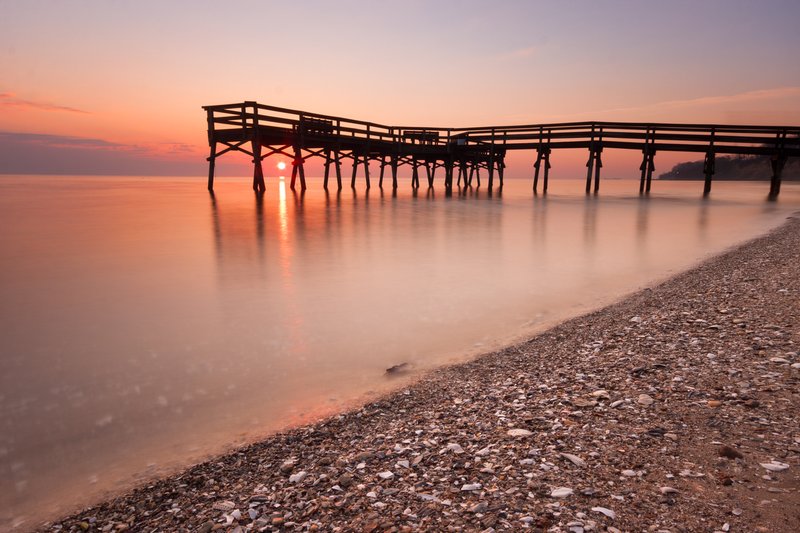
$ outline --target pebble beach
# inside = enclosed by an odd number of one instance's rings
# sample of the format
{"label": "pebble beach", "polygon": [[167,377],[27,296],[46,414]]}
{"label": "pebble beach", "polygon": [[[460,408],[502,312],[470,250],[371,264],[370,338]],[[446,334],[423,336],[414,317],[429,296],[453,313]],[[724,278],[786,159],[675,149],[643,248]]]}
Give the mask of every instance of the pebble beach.
{"label": "pebble beach", "polygon": [[800,218],[794,217],[773,231],[601,310],[571,319],[523,343],[427,373],[413,384],[354,410],[308,426],[292,429],[41,527],[40,531],[228,531],[357,531],[361,532],[436,531],[660,532],[719,531],[791,532],[800,525],[800,260]]}

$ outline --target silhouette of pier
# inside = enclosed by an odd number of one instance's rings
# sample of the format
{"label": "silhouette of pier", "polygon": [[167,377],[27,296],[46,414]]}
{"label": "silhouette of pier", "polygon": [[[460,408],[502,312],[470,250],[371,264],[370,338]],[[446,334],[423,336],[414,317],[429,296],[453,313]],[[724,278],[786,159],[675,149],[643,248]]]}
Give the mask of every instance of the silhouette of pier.
{"label": "silhouette of pier", "polygon": [[768,155],[771,166],[769,197],[778,197],[782,172],[788,158],[800,156],[800,127],[616,122],[581,122],[460,128],[388,126],[371,122],[270,106],[248,101],[226,105],[205,106],[208,124],[209,156],[208,190],[213,190],[216,158],[232,151],[243,152],[252,158],[254,165],[253,190],[265,191],[262,162],[271,155],[282,155],[292,160],[291,187],[294,191],[299,177],[301,191],[306,189],[304,162],[313,157],[324,159],[324,186],[327,191],[331,175],[335,176],[337,189],[342,190],[344,162],[350,162],[350,186],[355,187],[360,167],[366,188],[371,188],[370,161],[379,164],[378,187],[383,187],[385,176],[390,175],[392,188],[398,188],[398,168],[405,165],[411,167],[411,187],[420,188],[420,174],[424,171],[428,186],[433,187],[438,169],[443,171],[445,189],[452,190],[453,186],[481,186],[481,170],[486,172],[488,189],[503,185],[506,153],[510,150],[529,150],[536,153],[533,168],[533,191],[537,193],[541,182],[543,192],[547,192],[553,151],[560,149],[586,149],[588,153],[586,181],[586,193],[599,191],[603,150],[616,149],[641,151],[639,193],[650,193],[656,154],[660,152],[688,152],[704,154],[704,196],[710,193],[717,155]]}

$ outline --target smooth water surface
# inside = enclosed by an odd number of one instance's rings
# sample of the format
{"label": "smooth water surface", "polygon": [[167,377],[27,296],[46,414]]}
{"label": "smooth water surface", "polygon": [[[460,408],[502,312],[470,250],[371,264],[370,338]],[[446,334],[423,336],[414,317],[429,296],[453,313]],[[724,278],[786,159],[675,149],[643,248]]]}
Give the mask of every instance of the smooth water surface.
{"label": "smooth water surface", "polygon": [[655,182],[650,198],[639,198],[637,182],[604,180],[600,196],[583,196],[581,181],[553,181],[549,196],[533,196],[529,182],[508,180],[502,194],[476,189],[446,197],[443,190],[365,190],[325,193],[314,179],[305,195],[294,194],[282,180],[269,179],[266,195],[255,197],[246,180],[220,180],[213,198],[200,178],[0,177],[0,529],[23,528],[142,481],[287,426],[333,413],[412,379],[389,380],[384,369],[406,361],[416,372],[477,354],[532,333],[556,321],[613,300],[775,226],[800,207],[800,187],[785,183],[779,202],[765,202],[768,183],[715,183],[710,200],[701,200],[702,182]]}

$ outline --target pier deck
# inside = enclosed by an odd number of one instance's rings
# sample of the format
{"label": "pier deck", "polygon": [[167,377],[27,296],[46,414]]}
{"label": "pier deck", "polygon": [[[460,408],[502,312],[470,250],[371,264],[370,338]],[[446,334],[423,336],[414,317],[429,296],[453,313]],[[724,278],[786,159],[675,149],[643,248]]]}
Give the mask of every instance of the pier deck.
{"label": "pier deck", "polygon": [[768,196],[775,197],[780,193],[781,175],[788,157],[800,157],[800,126],[767,126],[611,122],[581,122],[460,128],[392,126],[259,104],[249,101],[226,105],[206,106],[210,150],[208,188],[213,191],[215,159],[231,151],[240,151],[250,156],[254,163],[253,189],[257,191],[265,190],[262,161],[272,155],[283,155],[293,160],[291,186],[294,191],[299,176],[301,190],[306,188],[304,164],[311,157],[324,158],[324,188],[328,188],[331,171],[335,174],[338,189],[342,188],[342,162],[351,160],[350,186],[355,188],[358,169],[362,166],[366,188],[371,186],[369,161],[380,163],[379,186],[383,187],[387,166],[391,174],[393,189],[398,187],[397,172],[401,165],[412,167],[412,187],[420,187],[420,173],[423,168],[429,186],[433,186],[437,169],[444,169],[444,186],[449,190],[455,185],[472,186],[474,179],[479,187],[481,169],[487,172],[489,190],[495,186],[495,175],[502,188],[507,150],[529,150],[535,152],[533,191],[538,191],[541,174],[543,193],[547,191],[552,151],[560,149],[584,149],[588,150],[586,192],[599,191],[602,152],[607,149],[637,150],[642,153],[640,193],[650,193],[655,156],[660,151],[704,153],[704,196],[710,193],[717,155],[760,155],[769,157],[772,174]]}

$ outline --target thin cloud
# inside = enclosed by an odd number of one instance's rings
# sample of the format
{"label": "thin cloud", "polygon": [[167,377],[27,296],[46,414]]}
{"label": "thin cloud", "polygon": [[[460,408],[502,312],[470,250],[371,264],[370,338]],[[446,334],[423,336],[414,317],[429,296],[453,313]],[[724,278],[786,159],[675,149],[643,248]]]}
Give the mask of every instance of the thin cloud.
{"label": "thin cloud", "polygon": [[0,131],[0,142],[8,142],[13,140],[18,143],[31,144],[55,148],[64,148],[94,150],[100,149],[105,150],[114,150],[137,151],[141,149],[139,147],[117,143],[101,139],[46,134],[28,133]]}
{"label": "thin cloud", "polygon": [[51,134],[18,132],[5,130],[0,132],[0,174],[63,174],[112,175],[196,175],[205,173],[205,159],[199,149],[193,154],[190,144],[172,142],[143,144],[128,144],[97,138],[79,137]]}
{"label": "thin cloud", "polygon": [[156,149],[163,152],[171,154],[196,154],[201,149],[198,146],[186,143],[161,143]]}
{"label": "thin cloud", "polygon": [[91,114],[87,111],[67,106],[58,105],[44,102],[38,102],[19,98],[13,93],[0,93],[0,108],[19,108],[32,109],[41,111],[64,112],[82,114]]}
{"label": "thin cloud", "polygon": [[9,131],[0,131],[0,143],[14,143],[18,145],[35,146],[43,148],[65,149],[75,151],[90,151],[123,152],[149,157],[165,158],[170,159],[178,157],[203,153],[201,147],[185,143],[171,142],[147,144],[124,144],[103,139],[49,134],[15,132]]}
{"label": "thin cloud", "polygon": [[512,60],[516,60],[529,58],[534,56],[539,52],[539,48],[535,46],[526,47],[520,48],[502,53],[497,58],[506,61]]}
{"label": "thin cloud", "polygon": [[689,99],[663,101],[639,106],[614,108],[561,115],[560,118],[594,116],[615,113],[635,113],[663,111],[691,107],[707,108],[711,106],[730,105],[740,104],[744,102],[772,100],[790,97],[800,97],[800,87],[791,86],[751,91],[730,95],[721,95],[707,96]]}

